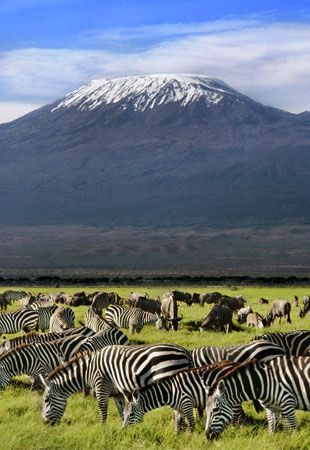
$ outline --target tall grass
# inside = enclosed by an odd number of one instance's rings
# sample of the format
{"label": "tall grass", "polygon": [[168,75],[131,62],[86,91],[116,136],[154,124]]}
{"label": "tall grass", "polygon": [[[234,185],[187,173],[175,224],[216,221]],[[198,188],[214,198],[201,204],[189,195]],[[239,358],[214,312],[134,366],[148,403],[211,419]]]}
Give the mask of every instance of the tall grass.
{"label": "tall grass", "polygon": [[[309,431],[310,419],[308,412],[297,412],[299,427],[297,431],[290,433],[280,431],[271,436],[267,433],[265,413],[257,414],[249,402],[245,406],[248,416],[248,422],[241,427],[228,427],[219,440],[212,443],[207,442],[204,435],[204,422],[198,422],[193,433],[186,432],[176,435],[173,426],[171,410],[167,407],[152,411],[145,416],[143,423],[124,429],[113,402],[109,402],[108,422],[102,426],[99,419],[97,404],[93,398],[77,394],[69,398],[68,405],[64,416],[59,425],[47,426],[41,421],[42,393],[30,391],[28,377],[18,377],[1,393],[0,434],[0,450],[38,449],[47,450],[84,449],[117,450],[130,449],[195,449],[216,448],[233,450],[248,449],[284,450],[291,449],[310,449],[310,435]],[[189,349],[206,345],[232,345],[250,341],[259,331],[242,326],[242,331],[227,334],[203,332],[199,333],[193,329],[196,321],[201,321],[212,307],[208,304],[203,308],[197,305],[190,306],[180,305],[180,311],[184,316],[178,332],[160,332],[150,325],[143,328],[140,334],[130,337],[133,343],[174,342],[184,346]],[[231,295],[244,295],[255,311],[266,314],[270,305],[257,305],[258,297],[264,297],[270,300],[281,298],[292,301],[295,294],[301,298],[310,291],[308,288],[242,287],[233,292],[230,288],[214,287],[181,287],[181,289],[191,292],[219,291]],[[278,321],[267,331],[287,331],[297,329],[310,329],[310,314],[303,319],[298,317],[299,309],[292,306],[292,323],[279,326]],[[139,287],[108,287],[96,287],[96,290],[114,290],[126,298],[132,290],[142,291]],[[143,288],[152,298],[162,294],[168,288],[160,287]],[[86,306],[74,308],[77,321],[83,321]],[[78,291],[92,292],[94,288],[78,288],[64,288],[67,293]],[[49,288],[30,288],[34,294],[40,292],[50,292]],[[17,309],[16,303],[9,309]]]}

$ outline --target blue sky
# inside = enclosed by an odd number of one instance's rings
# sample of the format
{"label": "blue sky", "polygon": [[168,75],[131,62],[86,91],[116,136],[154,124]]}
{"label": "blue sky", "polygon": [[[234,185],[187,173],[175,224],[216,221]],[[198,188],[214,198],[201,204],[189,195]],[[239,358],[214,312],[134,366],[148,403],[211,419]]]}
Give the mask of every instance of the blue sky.
{"label": "blue sky", "polygon": [[295,112],[310,109],[310,2],[306,0],[186,0],[2,0],[0,4],[0,122],[8,121],[44,104],[51,102],[93,78],[168,72],[202,73],[219,78],[246,94],[264,103]]}

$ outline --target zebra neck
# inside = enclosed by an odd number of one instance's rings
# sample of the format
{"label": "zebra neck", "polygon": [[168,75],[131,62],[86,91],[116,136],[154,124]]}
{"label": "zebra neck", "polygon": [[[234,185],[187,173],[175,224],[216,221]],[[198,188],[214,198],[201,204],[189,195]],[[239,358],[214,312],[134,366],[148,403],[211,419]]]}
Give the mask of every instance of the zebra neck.
{"label": "zebra neck", "polygon": [[0,366],[6,367],[6,368],[10,373],[12,377],[16,375],[27,374],[32,374],[39,371],[42,366],[40,359],[35,353],[33,348],[26,347],[19,349],[10,351],[9,354],[4,354],[2,358],[0,358]]}
{"label": "zebra neck", "polygon": [[75,358],[69,364],[58,370],[55,375],[50,378],[50,381],[58,385],[59,388],[68,396],[74,393],[84,390],[86,386],[86,374],[88,366],[88,359],[82,356],[83,357]]}
{"label": "zebra neck", "polygon": [[225,384],[229,393],[228,397],[231,402],[234,403],[237,401],[240,402],[248,400],[252,400],[259,399],[263,395],[264,391],[264,379],[259,375],[257,370],[250,370],[247,368],[241,370],[233,375],[227,378]]}
{"label": "zebra neck", "polygon": [[165,405],[169,405],[173,402],[172,381],[171,379],[165,379],[167,380],[162,380],[151,384],[144,387],[140,389],[140,394],[142,398],[143,408],[145,412]]}

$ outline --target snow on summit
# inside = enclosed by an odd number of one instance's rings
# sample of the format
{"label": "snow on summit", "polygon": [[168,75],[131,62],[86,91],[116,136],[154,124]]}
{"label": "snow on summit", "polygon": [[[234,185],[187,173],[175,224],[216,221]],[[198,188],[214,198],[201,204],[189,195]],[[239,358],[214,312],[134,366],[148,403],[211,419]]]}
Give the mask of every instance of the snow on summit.
{"label": "snow on summit", "polygon": [[203,99],[208,107],[218,103],[222,100],[225,94],[239,95],[237,92],[221,81],[201,75],[175,74],[162,74],[158,75],[134,76],[109,79],[103,78],[94,80],[78,89],[70,93],[59,102],[53,109],[76,107],[82,110],[91,110],[96,108],[103,104],[119,103],[122,109],[132,108],[136,111],[142,111],[173,102],[179,102],[181,106],[185,106],[190,103]]}

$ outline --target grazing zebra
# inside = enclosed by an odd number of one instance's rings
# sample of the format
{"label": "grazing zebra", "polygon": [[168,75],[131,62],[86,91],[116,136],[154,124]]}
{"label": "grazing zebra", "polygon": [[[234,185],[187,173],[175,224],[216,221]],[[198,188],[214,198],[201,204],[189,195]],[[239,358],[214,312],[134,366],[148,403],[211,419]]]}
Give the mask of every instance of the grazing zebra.
{"label": "grazing zebra", "polygon": [[143,311],[142,309],[133,307],[129,308],[125,308],[121,306],[117,305],[112,305],[107,308],[106,313],[106,320],[113,326],[124,328],[129,328],[132,335],[135,331],[139,334],[143,326],[149,323],[157,323],[158,327],[160,322],[160,317],[156,314],[151,313]]}
{"label": "grazing zebra", "polygon": [[274,343],[283,348],[288,356],[301,356],[306,355],[306,353],[310,348],[310,331],[304,330],[295,330],[297,331],[286,332],[270,333],[266,333],[262,335],[255,336],[253,340],[259,340],[263,339]]}
{"label": "grazing zebra", "polygon": [[4,313],[0,314],[0,335],[5,334],[9,334],[16,333],[22,330],[26,333],[37,329],[38,323],[38,311],[26,308],[28,309],[22,309],[15,311],[11,313]]}
{"label": "grazing zebra", "polygon": [[[194,431],[194,423],[193,408],[204,409],[206,405],[207,395],[205,384],[211,384],[238,364],[230,361],[222,361],[212,365],[186,370],[160,380],[136,390],[131,394],[124,393],[126,399],[124,411],[124,419],[123,426],[140,422],[146,412],[167,405],[178,412],[175,416],[175,425],[176,431],[180,431],[182,427],[184,419],[187,420],[190,432]],[[234,412],[234,421],[236,422],[244,418],[244,412],[241,405],[236,405]]]}
{"label": "grazing zebra", "polygon": [[7,340],[5,335],[2,339],[2,344],[0,348],[0,355],[21,345],[41,342],[47,342],[59,339],[64,336],[60,333],[55,333],[37,334],[33,333],[27,335],[19,336],[15,338]]}
{"label": "grazing zebra", "polygon": [[85,326],[86,326],[90,328],[96,333],[100,331],[109,330],[112,326],[108,323],[106,319],[103,318],[94,311],[92,307],[89,307],[86,312],[85,315]]}
{"label": "grazing zebra", "polygon": [[12,302],[13,301],[20,300],[27,297],[31,296],[31,294],[24,291],[18,291],[8,290],[4,292],[3,292],[2,296],[3,295],[5,299],[7,304],[11,304]]}
{"label": "grazing zebra", "polygon": [[285,355],[285,351],[280,347],[274,343],[261,340],[231,347],[200,347],[191,351],[191,353],[195,367],[198,367],[210,364],[223,360],[228,360],[238,362],[240,363],[254,359],[265,360],[272,359],[278,356]]}
{"label": "grazing zebra", "polygon": [[52,332],[62,332],[71,328],[74,328],[74,323],[75,317],[74,313],[72,309],[68,307],[59,307],[51,317],[50,320],[49,331]]}
{"label": "grazing zebra", "polygon": [[179,346],[171,344],[159,344],[147,346],[109,346],[92,353],[85,352],[78,357],[73,359],[65,366],[50,374],[46,380],[42,380],[46,387],[43,400],[42,418],[45,422],[54,423],[60,420],[65,410],[68,397],[73,393],[91,388],[95,393],[97,399],[101,421],[105,422],[107,417],[108,397],[113,394],[120,414],[122,415],[124,400],[122,392],[127,391],[131,392],[137,388],[175,373],[192,365],[191,358],[187,350]]}
{"label": "grazing zebra", "polygon": [[212,439],[220,434],[231,419],[234,405],[238,404],[244,401],[258,399],[266,410],[269,432],[274,432],[280,413],[284,422],[284,429],[291,430],[296,428],[295,409],[310,411],[310,357],[292,357],[282,356],[267,362],[255,362],[239,365],[214,383],[211,387],[207,387],[208,396],[206,411],[207,415],[206,426],[206,438]]}
{"label": "grazing zebra", "polygon": [[37,388],[41,383],[39,376],[40,374],[44,376],[50,372],[62,363],[63,359],[59,353],[58,347],[53,345],[55,341],[50,342],[35,343],[27,345],[21,345],[3,354],[0,358],[0,389],[2,389],[10,382],[11,378],[17,375],[26,374],[33,378],[32,389]]}

